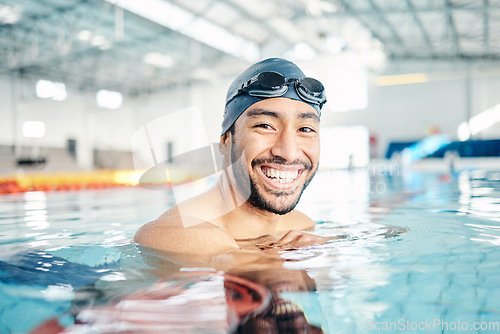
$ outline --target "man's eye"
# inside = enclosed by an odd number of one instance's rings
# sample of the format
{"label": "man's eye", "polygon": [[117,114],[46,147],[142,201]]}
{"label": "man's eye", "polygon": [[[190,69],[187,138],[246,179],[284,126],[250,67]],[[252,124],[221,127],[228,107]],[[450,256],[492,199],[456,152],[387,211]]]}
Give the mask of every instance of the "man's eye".
{"label": "man's eye", "polygon": [[299,129],[300,132],[309,133],[313,133],[317,132],[313,129],[309,127],[303,127]]}
{"label": "man's eye", "polygon": [[260,128],[268,130],[272,130],[273,129],[271,125],[267,124],[259,124],[254,127],[259,128]]}

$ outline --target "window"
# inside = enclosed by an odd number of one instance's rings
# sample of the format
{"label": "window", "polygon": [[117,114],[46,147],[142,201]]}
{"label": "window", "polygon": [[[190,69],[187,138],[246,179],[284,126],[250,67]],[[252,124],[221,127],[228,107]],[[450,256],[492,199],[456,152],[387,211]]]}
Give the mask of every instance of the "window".
{"label": "window", "polygon": [[365,71],[361,66],[337,66],[330,69],[326,89],[327,97],[330,97],[326,105],[325,105],[329,110],[336,111],[346,111],[356,109],[362,109],[366,108],[368,104],[367,89],[367,79]]}
{"label": "window", "polygon": [[105,90],[99,90],[96,95],[96,100],[98,107],[102,108],[113,109],[117,109],[121,107],[123,101],[122,94],[118,92]]}
{"label": "window", "polygon": [[66,87],[64,83],[48,81],[49,80],[38,80],[36,84],[36,96],[40,98],[56,100],[57,101],[64,101],[67,96]]}
{"label": "window", "polygon": [[27,121],[23,123],[22,130],[23,136],[29,138],[40,138],[44,136],[46,131],[45,123],[41,121]]}
{"label": "window", "polygon": [[323,168],[332,168],[337,169],[355,167],[366,167],[369,162],[369,135],[368,130],[365,126],[361,126],[335,127],[325,127],[320,130],[321,140],[321,147],[320,166]]}

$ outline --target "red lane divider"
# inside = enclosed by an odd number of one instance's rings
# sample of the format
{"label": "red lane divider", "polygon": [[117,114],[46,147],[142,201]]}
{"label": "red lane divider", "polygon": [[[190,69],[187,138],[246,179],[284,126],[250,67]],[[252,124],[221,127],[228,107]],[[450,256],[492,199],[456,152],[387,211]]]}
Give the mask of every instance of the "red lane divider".
{"label": "red lane divider", "polygon": [[0,194],[21,193],[31,191],[74,191],[86,189],[101,189],[117,187],[129,187],[132,185],[126,184],[122,184],[106,182],[84,183],[71,183],[54,185],[46,184],[40,184],[23,187],[15,180],[9,180],[7,181],[0,181]]}

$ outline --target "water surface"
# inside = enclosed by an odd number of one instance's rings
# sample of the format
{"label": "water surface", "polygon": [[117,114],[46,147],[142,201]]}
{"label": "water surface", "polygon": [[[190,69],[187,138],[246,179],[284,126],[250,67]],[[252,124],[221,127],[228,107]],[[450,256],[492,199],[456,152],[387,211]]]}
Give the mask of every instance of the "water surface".
{"label": "water surface", "polygon": [[[281,252],[282,262],[257,261],[225,271],[221,270],[221,262],[199,261],[168,263],[159,256],[145,261],[144,252],[130,241],[137,228],[158,216],[175,202],[175,195],[166,191],[131,188],[66,192],[35,192],[2,196],[0,206],[0,332],[26,332],[53,317],[70,332],[172,331],[225,333],[233,331],[253,333],[272,329],[290,333],[299,328],[312,332],[341,333],[419,332],[426,333],[457,333],[459,329],[469,333],[500,333],[500,250],[500,172],[465,171],[451,175],[420,174],[388,169],[384,171],[365,170],[320,172],[305,193],[298,208],[319,222],[314,233],[336,238],[325,245]],[[84,324],[74,325],[75,318]]]}

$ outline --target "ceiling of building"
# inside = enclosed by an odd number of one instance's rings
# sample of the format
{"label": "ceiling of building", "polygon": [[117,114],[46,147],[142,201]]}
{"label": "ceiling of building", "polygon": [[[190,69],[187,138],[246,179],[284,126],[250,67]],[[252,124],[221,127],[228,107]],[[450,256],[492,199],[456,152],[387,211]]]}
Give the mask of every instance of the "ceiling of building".
{"label": "ceiling of building", "polygon": [[264,57],[277,56],[299,59],[325,54],[336,54],[349,51],[360,53],[374,63],[367,62],[368,68],[376,69],[381,60],[479,60],[500,61],[500,0],[218,0],[0,0],[0,73],[15,73],[32,81],[41,78],[61,82],[81,90],[109,89],[132,95],[144,94],[174,86],[209,80],[217,76],[232,76],[245,65]]}

